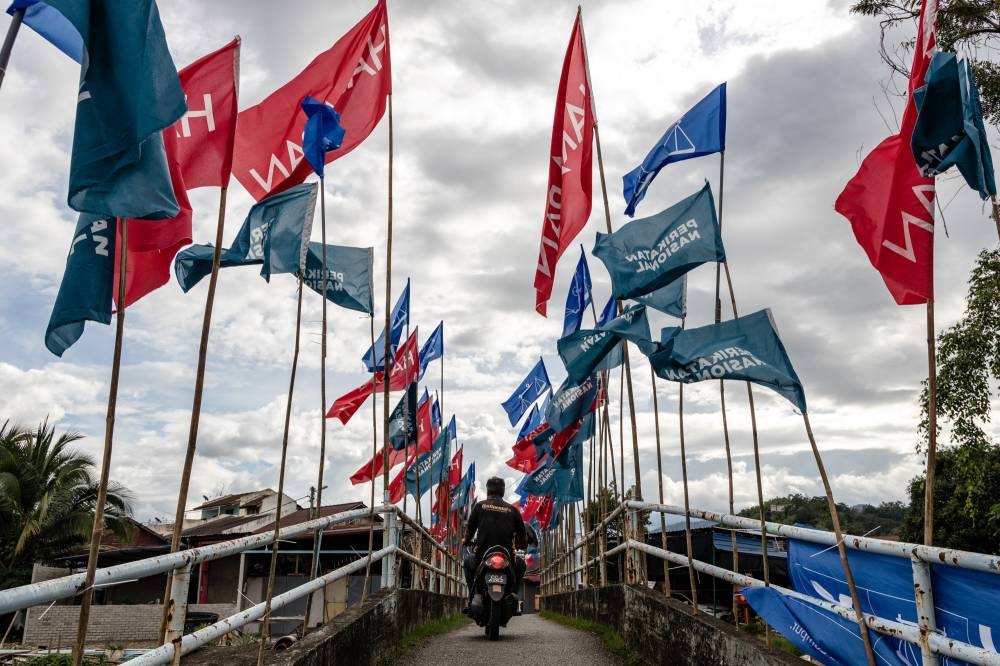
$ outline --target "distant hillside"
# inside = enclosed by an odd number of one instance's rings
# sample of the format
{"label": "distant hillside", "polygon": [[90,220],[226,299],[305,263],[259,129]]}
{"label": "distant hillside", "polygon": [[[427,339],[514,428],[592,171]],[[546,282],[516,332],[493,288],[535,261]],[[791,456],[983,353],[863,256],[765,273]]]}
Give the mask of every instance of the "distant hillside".
{"label": "distant hillside", "polygon": [[[849,506],[842,504],[836,505],[844,533],[863,535],[870,533],[874,537],[897,537],[900,533],[906,507],[901,501],[880,503],[877,507],[870,504]],[[824,529],[833,529],[825,497],[808,497],[801,494],[773,498],[765,501],[765,520],[789,524],[805,524]],[[740,511],[738,515],[753,518],[759,518],[759,510],[756,505]]]}

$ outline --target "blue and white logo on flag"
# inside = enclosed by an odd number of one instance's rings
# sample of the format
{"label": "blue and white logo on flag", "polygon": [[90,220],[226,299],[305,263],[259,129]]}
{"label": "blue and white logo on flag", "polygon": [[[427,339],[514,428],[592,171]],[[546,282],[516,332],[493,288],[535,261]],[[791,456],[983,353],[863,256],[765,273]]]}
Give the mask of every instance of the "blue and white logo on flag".
{"label": "blue and white logo on flag", "polygon": [[551,389],[551,384],[548,377],[543,360],[540,358],[538,362],[508,399],[501,404],[508,416],[511,426],[516,426],[522,417],[541,396]]}

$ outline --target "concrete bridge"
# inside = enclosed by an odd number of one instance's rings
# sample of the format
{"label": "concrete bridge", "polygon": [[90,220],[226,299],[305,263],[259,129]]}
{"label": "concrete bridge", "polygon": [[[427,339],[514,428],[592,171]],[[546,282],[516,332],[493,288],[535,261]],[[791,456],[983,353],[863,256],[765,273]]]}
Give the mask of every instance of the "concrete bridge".
{"label": "concrete bridge", "polygon": [[[287,591],[193,631],[185,632],[190,571],[202,563],[276,544],[274,533],[262,534],[98,569],[94,586],[107,586],[173,572],[166,639],[159,647],[143,650],[129,664],[277,664],[283,666],[398,663],[406,664],[553,663],[581,665],[622,663],[593,636],[533,614],[513,618],[498,642],[489,642],[473,624],[427,640],[400,654],[400,641],[428,623],[458,616],[466,595],[456,556],[394,505],[345,511],[288,527],[278,533],[279,541],[381,513],[379,548]],[[539,609],[605,626],[617,634],[628,654],[652,664],[705,664],[738,665],[802,663],[787,653],[769,649],[761,639],[716,617],[719,605],[698,603],[700,578],[739,589],[765,586],[764,580],[700,559],[688,528],[681,544],[664,532],[657,541],[644,533],[651,516],[684,514],[676,507],[625,501],[587,535],[549,534],[543,539]],[[950,638],[937,629],[928,563],[998,574],[1000,557],[850,536],[844,539],[849,549],[905,559],[913,568],[915,602],[920,613],[915,621],[864,614],[864,628],[874,636],[890,636],[916,646],[924,666],[936,665],[942,655],[977,664],[1000,664],[1000,656],[992,649]],[[282,615],[282,609],[322,593],[329,585],[375,565],[379,564],[378,591],[303,635],[273,636],[262,644],[253,635]],[[77,574],[0,592],[0,614],[29,607],[43,612],[59,600],[72,600],[82,592],[83,574]],[[842,598],[830,601],[771,583],[771,589],[857,624],[857,615]],[[763,534],[836,547],[832,533],[766,522]],[[732,529],[760,529],[759,521],[691,509],[688,518],[707,520]],[[688,590],[674,584],[668,566],[692,582]],[[723,611],[732,597],[728,586],[721,595]],[[748,569],[740,552],[738,570]],[[608,530],[619,519],[616,535]]]}

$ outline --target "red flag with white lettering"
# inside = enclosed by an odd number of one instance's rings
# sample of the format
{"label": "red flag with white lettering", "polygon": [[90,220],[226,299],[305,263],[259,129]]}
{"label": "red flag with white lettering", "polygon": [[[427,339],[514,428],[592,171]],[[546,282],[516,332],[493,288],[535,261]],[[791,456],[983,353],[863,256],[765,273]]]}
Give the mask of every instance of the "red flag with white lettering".
{"label": "red flag with white lettering", "polygon": [[459,448],[451,459],[449,470],[449,488],[454,489],[458,487],[462,477],[463,449]]}
{"label": "red flag with white lettering", "polygon": [[341,114],[341,124],[346,132],[342,146],[326,153],[326,163],[347,154],[366,139],[385,113],[387,95],[391,93],[390,48],[385,0],[379,0],[374,9],[329,49],[313,60],[303,71],[256,106],[246,109],[239,114],[233,169],[236,178],[257,201],[302,182],[313,171],[304,159],[301,143],[306,117],[299,107],[301,100],[308,95],[332,105]]}
{"label": "red flag with white lettering", "polygon": [[[416,381],[419,374],[419,354],[417,342],[418,329],[415,328],[408,339],[399,347],[390,369],[389,386],[390,390],[399,391],[403,390],[412,383]],[[373,392],[377,393],[384,390],[384,374],[379,372],[375,374],[375,382],[369,381],[337,399],[326,414],[326,418],[337,418],[345,425]]]}
{"label": "red flag with white lettering", "polygon": [[177,139],[177,157],[181,167],[186,188],[191,189],[208,186],[226,187],[229,183],[232,168],[234,141],[237,118],[237,108],[239,73],[240,38],[236,37],[233,41],[218,50],[199,59],[181,71],[179,77],[187,99],[188,111],[173,125]]}
{"label": "red flag with white lettering", "polygon": [[583,40],[582,16],[578,12],[563,65],[557,97],[550,153],[548,185],[538,261],[534,282],[536,293],[536,311],[545,316],[552,290],[555,268],[559,259],[586,224],[592,208],[592,147],[595,120],[586,67],[586,55]]}
{"label": "red flag with white lettering", "polygon": [[913,62],[910,73],[909,92],[899,133],[884,140],[864,159],[857,173],[848,183],[836,201],[835,210],[848,218],[858,243],[864,248],[872,265],[878,270],[890,292],[898,304],[921,304],[933,297],[933,205],[935,194],[934,178],[924,178],[919,172],[910,147],[911,137],[917,114],[912,91],[923,85],[928,66],[935,46],[935,28],[938,0],[923,0]]}

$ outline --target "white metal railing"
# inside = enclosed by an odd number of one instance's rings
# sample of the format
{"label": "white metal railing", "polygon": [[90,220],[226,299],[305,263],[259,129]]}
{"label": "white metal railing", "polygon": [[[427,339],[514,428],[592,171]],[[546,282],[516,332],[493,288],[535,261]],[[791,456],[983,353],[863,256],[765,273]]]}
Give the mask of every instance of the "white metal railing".
{"label": "white metal railing", "polygon": [[[893,542],[861,536],[844,535],[844,542],[847,549],[880,554],[910,560],[918,619],[915,625],[864,613],[865,625],[872,630],[920,646],[924,666],[938,665],[938,654],[981,665],[1000,666],[1000,654],[943,635],[935,629],[930,567],[932,563],[996,574],[1000,574],[1000,556],[900,542]],[[636,540],[628,534],[639,525],[640,511],[685,516],[683,507],[637,501],[627,501],[621,503],[595,528],[559,552],[549,551],[550,561],[540,572],[541,579],[540,594],[548,595],[576,589],[579,581],[587,585],[587,577],[579,575],[598,565],[600,584],[607,583],[605,568],[608,559],[625,552],[627,560],[640,552],[682,566],[689,566],[697,571],[740,587],[764,587],[764,581]],[[780,536],[835,547],[838,541],[832,532],[769,522],[763,524],[766,535]],[[727,514],[691,509],[689,516],[710,520],[728,528],[760,530],[762,523],[758,520]],[[776,591],[834,613],[857,624],[858,620],[854,609],[771,584]],[[626,511],[622,543],[611,549],[603,548],[608,524]],[[578,559],[576,552],[597,543],[596,557]],[[627,582],[638,582],[639,565],[630,563]]]}
{"label": "white metal railing", "polygon": [[[393,505],[346,511],[281,529],[276,536],[280,541],[375,514],[385,515],[382,548],[272,598],[270,608],[272,612],[323,588],[327,584],[363,570],[374,562],[382,562],[381,587],[388,588],[397,585],[397,556],[411,563],[415,573],[411,578],[411,585],[451,595],[464,594],[465,583],[459,560],[422,526]],[[266,533],[148,558],[95,570],[94,588],[173,572],[169,604],[173,606],[165,643],[131,661],[138,666],[179,663],[180,657],[250,623],[260,621],[265,615],[267,602],[262,602],[187,635],[183,631],[187,608],[187,593],[191,569],[196,564],[250,551],[275,542],[275,532]],[[73,597],[83,592],[85,574],[82,573],[0,591],[0,614]],[[414,537],[414,553],[408,552],[400,543],[402,524],[408,525]]]}

